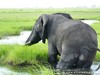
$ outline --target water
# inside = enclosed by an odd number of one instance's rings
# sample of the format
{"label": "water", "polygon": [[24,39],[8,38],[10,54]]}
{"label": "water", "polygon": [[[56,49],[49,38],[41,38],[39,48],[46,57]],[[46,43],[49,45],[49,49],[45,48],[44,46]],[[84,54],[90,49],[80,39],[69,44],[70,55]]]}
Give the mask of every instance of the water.
{"label": "water", "polygon": [[96,22],[100,22],[96,20],[81,20],[81,21],[90,25]]}
{"label": "water", "polygon": [[[0,44],[19,44],[23,45],[29,36],[31,32],[32,31],[24,31],[19,34],[21,35],[15,36],[10,36],[4,37],[4,38],[0,40]],[[9,69],[5,67],[0,67],[0,75],[30,75],[28,73],[22,72],[16,72],[12,71]],[[95,71],[98,67],[100,63],[94,63],[91,67],[91,68],[93,72],[93,74],[91,75],[100,75],[100,69],[96,71]],[[96,22],[99,22],[96,20],[81,20],[84,22],[90,25]]]}
{"label": "water", "polygon": [[22,72],[16,72],[12,71],[9,69],[5,67],[0,67],[0,75],[30,75],[28,73]]}
{"label": "water", "polygon": [[29,36],[31,32],[32,31],[24,31],[19,34],[21,35],[15,36],[9,36],[5,37],[0,40],[0,44],[24,44],[27,39]]}

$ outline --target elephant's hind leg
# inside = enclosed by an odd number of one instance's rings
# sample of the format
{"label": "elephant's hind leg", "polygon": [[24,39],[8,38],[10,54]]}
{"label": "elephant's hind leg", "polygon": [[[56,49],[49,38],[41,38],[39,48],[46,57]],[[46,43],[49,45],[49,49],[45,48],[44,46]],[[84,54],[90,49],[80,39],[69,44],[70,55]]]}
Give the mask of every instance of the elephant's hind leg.
{"label": "elephant's hind leg", "polygon": [[91,66],[96,53],[96,51],[90,51],[86,49],[84,50],[82,50],[82,51],[77,64],[77,68],[85,68],[89,69]]}
{"label": "elephant's hind leg", "polygon": [[79,60],[77,64],[77,68],[82,68],[87,69],[85,68],[89,69],[91,67],[92,63],[92,61]]}
{"label": "elephant's hind leg", "polygon": [[78,60],[78,54],[74,52],[72,52],[73,50],[71,52],[69,48],[66,48],[69,50],[63,50],[61,56],[61,57],[57,66],[57,69],[63,70],[67,69],[71,69],[75,68],[76,64]]}

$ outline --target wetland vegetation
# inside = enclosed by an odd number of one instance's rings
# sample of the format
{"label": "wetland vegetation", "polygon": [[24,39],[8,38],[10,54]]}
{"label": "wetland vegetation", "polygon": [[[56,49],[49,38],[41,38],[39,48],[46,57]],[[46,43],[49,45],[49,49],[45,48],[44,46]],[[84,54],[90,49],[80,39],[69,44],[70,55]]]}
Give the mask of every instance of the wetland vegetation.
{"label": "wetland vegetation", "polygon": [[[98,35],[98,45],[100,49],[100,10],[100,9],[70,9],[65,8],[63,9],[0,9],[0,38],[7,36],[13,35],[17,35],[22,31],[27,30],[31,30],[37,18],[42,14],[50,14],[59,12],[68,13],[75,19],[83,19],[98,20],[99,22],[97,22],[91,25],[96,31]],[[44,75],[49,75],[49,74],[53,75],[53,71],[48,63],[47,59],[48,47],[47,42],[46,44],[42,44],[41,42],[35,45],[30,46],[16,45],[18,44],[10,45],[0,45],[0,63],[5,65],[6,64],[13,66],[22,67],[29,67],[27,68],[31,71],[32,75],[35,75],[35,73],[39,74],[41,74],[36,72],[38,71],[39,72]],[[96,61],[100,62],[100,54],[98,51],[96,57],[94,61],[96,62]]]}

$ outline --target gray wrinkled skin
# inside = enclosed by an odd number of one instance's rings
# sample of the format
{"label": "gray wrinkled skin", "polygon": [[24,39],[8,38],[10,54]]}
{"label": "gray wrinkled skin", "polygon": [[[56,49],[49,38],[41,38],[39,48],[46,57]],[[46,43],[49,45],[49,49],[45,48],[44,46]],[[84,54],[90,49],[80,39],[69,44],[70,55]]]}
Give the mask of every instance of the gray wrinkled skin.
{"label": "gray wrinkled skin", "polygon": [[[30,45],[38,43],[41,39],[44,44],[45,42],[45,40],[48,39],[48,60],[51,65],[55,68],[62,70],[64,69],[75,68],[90,68],[92,64],[94,58],[96,54],[98,46],[97,41],[97,35],[94,29],[88,25],[84,23],[79,20],[73,20],[69,14],[62,13],[58,13],[51,15],[45,14],[41,15],[36,22],[34,26],[31,34],[27,40],[26,43],[26,45]],[[57,55],[59,55],[61,56],[59,62],[57,60]],[[65,16],[66,15],[68,16]]]}

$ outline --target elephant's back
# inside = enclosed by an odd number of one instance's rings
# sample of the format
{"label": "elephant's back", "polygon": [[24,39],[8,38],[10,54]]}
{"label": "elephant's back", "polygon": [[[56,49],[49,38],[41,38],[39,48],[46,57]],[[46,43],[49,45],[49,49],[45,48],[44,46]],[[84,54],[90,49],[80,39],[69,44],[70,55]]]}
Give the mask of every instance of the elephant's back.
{"label": "elephant's back", "polygon": [[67,43],[67,45],[75,48],[87,45],[87,46],[91,46],[95,45],[96,48],[97,46],[97,37],[95,31],[88,25],[80,21],[75,22],[77,21],[74,22],[73,20],[73,23],[68,24],[71,25],[67,28],[63,30],[62,35],[63,36],[62,39],[63,42]]}
{"label": "elephant's back", "polygon": [[93,45],[94,44],[96,48],[98,46],[97,41],[97,34],[95,30],[90,26],[86,24],[85,25],[87,29],[88,36],[90,39]]}

